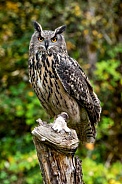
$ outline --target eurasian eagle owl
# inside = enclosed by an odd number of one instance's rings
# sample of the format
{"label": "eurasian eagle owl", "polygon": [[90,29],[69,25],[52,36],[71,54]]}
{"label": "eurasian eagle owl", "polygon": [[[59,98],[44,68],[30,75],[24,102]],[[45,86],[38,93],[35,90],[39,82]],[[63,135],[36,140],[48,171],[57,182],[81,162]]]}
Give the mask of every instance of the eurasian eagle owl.
{"label": "eurasian eagle owl", "polygon": [[62,34],[65,31],[66,27],[65,25],[57,28],[53,31],[43,30],[41,26],[38,22],[34,22],[35,31],[31,38],[29,50],[29,80],[34,90],[42,105],[46,110],[50,117],[54,117],[62,112],[66,112],[69,117],[68,127],[75,129],[78,135],[79,139],[83,142],[94,142],[96,133],[95,126],[100,119],[100,115],[101,111],[100,102],[97,96],[94,92],[92,87],[86,75],[76,60],[70,57],[68,54],[64,37]]}

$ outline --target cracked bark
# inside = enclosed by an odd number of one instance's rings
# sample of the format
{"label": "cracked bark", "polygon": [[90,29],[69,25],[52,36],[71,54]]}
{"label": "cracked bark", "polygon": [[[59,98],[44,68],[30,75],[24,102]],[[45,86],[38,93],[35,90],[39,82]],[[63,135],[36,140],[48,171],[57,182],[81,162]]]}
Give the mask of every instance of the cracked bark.
{"label": "cracked bark", "polygon": [[43,179],[43,183],[46,184],[83,184],[81,162],[79,158],[74,156],[74,155],[79,143],[76,132],[74,132],[76,131],[71,129],[71,133],[70,134],[63,131],[61,133],[55,132],[52,128],[53,123],[49,124],[45,123],[47,122],[42,122],[39,118],[38,123],[39,121],[39,126],[34,128],[33,132],[32,130],[34,144],[36,149],[38,159]]}

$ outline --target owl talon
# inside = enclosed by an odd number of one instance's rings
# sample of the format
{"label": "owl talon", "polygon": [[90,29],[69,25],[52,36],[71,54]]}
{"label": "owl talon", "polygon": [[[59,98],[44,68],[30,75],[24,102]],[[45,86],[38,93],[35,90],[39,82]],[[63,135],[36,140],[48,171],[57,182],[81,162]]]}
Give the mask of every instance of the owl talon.
{"label": "owl talon", "polygon": [[52,128],[54,131],[60,132],[65,131],[66,133],[70,133],[71,131],[67,126],[67,124],[63,117],[61,116],[57,116],[59,117],[55,119],[57,120],[55,120],[53,125]]}

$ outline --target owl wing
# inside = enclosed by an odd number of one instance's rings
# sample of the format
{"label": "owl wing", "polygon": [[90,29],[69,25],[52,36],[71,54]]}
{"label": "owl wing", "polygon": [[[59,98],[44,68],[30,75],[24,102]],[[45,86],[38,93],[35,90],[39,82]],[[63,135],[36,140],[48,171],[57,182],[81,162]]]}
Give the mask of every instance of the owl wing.
{"label": "owl wing", "polygon": [[[69,57],[65,57],[65,58],[61,58],[60,61],[59,65],[57,67],[57,73],[62,84],[65,89],[69,95],[76,99],[77,103],[81,106],[85,108],[88,114],[91,124],[94,127],[95,124],[99,121],[100,117],[101,110],[100,103],[99,99],[98,99],[96,94],[95,94],[91,85],[87,77],[78,63],[73,59]],[[65,61],[63,60],[65,59]]]}

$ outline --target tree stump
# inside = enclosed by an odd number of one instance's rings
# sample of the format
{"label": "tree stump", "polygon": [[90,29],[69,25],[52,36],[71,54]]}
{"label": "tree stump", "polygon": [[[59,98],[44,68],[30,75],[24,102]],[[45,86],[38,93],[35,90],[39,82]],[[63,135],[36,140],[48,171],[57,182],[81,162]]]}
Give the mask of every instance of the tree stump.
{"label": "tree stump", "polygon": [[40,167],[42,173],[43,181],[44,184],[83,184],[81,162],[78,157],[75,157],[74,155],[79,143],[75,130],[69,129],[72,131],[69,133],[64,132],[66,131],[57,132],[52,129],[53,123],[48,124],[40,119],[36,120],[39,122],[39,126],[34,128],[32,132],[33,136],[33,139],[35,146]]}

